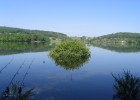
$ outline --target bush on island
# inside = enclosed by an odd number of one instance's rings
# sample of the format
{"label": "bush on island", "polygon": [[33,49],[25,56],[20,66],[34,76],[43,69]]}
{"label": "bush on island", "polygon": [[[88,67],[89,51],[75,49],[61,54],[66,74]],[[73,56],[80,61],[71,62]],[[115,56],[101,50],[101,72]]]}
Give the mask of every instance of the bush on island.
{"label": "bush on island", "polygon": [[89,58],[90,56],[90,52],[88,48],[87,49],[86,45],[78,41],[67,41],[65,42],[64,42],[53,49],[49,54],[55,61],[56,64],[64,67],[65,69],[72,70],[76,68],[78,68],[84,64]]}

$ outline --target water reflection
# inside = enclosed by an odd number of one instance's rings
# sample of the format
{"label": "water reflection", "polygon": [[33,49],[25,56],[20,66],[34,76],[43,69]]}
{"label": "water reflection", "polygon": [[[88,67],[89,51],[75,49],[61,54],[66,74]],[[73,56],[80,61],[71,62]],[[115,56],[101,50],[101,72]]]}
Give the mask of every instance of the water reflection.
{"label": "water reflection", "polygon": [[9,83],[5,89],[2,93],[1,98],[1,100],[25,100],[30,99],[31,100],[34,88],[31,88],[25,91],[23,88],[25,87],[25,83],[24,82],[28,74],[32,64],[34,60],[35,59],[32,60],[25,73],[23,76],[24,77],[20,80],[22,81],[16,81],[14,80],[23,66],[26,60],[26,58],[17,70],[13,76]]}
{"label": "water reflection", "polygon": [[125,53],[134,52],[140,52],[140,44],[136,43],[124,43],[126,44],[120,43],[103,43],[101,44],[96,44],[92,45],[95,46],[106,49],[117,52],[127,52]]}
{"label": "water reflection", "polygon": [[5,42],[7,43],[0,42],[0,55],[5,55],[14,54],[28,52],[35,52],[48,51],[56,46],[55,45],[55,44],[50,45],[45,43],[25,43],[21,42],[17,43],[13,43]]}
{"label": "water reflection", "polygon": [[88,56],[86,56],[82,57],[82,56],[78,58],[76,57],[70,56],[72,57],[61,57],[61,56],[56,58],[54,57],[51,58],[55,61],[56,65],[60,65],[62,67],[67,70],[72,70],[77,69],[81,67],[88,61],[90,57]]}
{"label": "water reflection", "polygon": [[[135,74],[139,76],[140,74],[139,75],[140,66],[139,68],[140,62],[136,59],[140,59],[140,53],[126,54],[125,55],[122,53],[118,55],[118,54],[103,49],[90,47],[90,51],[92,52],[91,55],[90,61],[84,66],[79,70],[69,71],[61,69],[53,63],[49,57],[46,57],[47,53],[46,52],[30,53],[17,54],[15,55],[0,56],[0,58],[1,70],[14,56],[14,60],[4,69],[0,75],[0,79],[1,81],[0,86],[1,86],[0,90],[2,90],[0,92],[5,91],[8,84],[12,77],[15,73],[18,68],[25,58],[26,57],[27,59],[24,65],[17,76],[19,76],[14,79],[16,81],[22,80],[25,73],[29,65],[30,61],[34,58],[36,59],[28,73],[28,74],[24,82],[24,87],[22,87],[22,91],[21,94],[23,94],[34,87],[35,85],[35,89],[31,92],[30,98],[33,93],[34,100],[50,100],[48,99],[63,100],[112,100],[113,88],[113,79],[111,75],[110,76],[110,72],[117,73],[121,73],[123,68],[124,69],[130,69]],[[20,82],[14,82],[12,83],[18,87],[19,87]]]}

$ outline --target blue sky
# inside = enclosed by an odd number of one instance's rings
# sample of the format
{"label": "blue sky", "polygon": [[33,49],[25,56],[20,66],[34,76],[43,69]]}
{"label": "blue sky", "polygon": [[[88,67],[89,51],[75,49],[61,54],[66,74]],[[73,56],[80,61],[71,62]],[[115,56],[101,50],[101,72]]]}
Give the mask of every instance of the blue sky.
{"label": "blue sky", "polygon": [[23,28],[30,29],[39,29],[44,30],[61,32],[66,34],[70,36],[93,36],[91,37],[118,32],[140,32],[140,0],[0,0],[0,26],[6,26]]}

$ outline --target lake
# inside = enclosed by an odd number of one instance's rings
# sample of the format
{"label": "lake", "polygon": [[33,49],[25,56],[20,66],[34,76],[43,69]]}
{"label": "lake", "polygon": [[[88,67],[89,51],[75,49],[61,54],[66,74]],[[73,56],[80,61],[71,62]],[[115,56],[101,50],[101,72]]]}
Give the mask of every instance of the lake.
{"label": "lake", "polygon": [[[89,46],[91,54],[91,56],[89,60],[82,66],[77,69],[70,70],[66,70],[63,66],[56,65],[54,60],[50,57],[48,56],[49,50],[50,50],[55,46],[45,45],[45,44],[40,46],[40,45],[35,44],[31,45],[28,47],[29,44],[24,44],[12,45],[7,43],[4,46],[0,44],[0,87],[1,95],[4,90],[8,87],[13,86],[13,87],[17,85],[22,87],[22,94],[23,94],[30,91],[27,90],[31,90],[31,98],[33,98],[33,100],[112,100],[112,95],[114,94],[114,90],[113,86],[114,80],[111,74],[123,73],[123,70],[130,70],[134,75],[139,77],[140,75],[140,60],[139,62],[140,56],[140,51],[134,51],[132,47],[129,53],[129,49],[126,53],[125,50],[120,50],[118,51],[114,49],[101,48],[92,46]],[[24,47],[25,45],[25,48],[21,48]]]}

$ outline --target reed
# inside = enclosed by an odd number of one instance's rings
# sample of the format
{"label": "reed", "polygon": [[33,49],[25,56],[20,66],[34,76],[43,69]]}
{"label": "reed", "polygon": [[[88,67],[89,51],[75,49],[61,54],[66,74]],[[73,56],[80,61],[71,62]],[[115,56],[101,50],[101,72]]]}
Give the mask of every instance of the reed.
{"label": "reed", "polygon": [[125,72],[121,75],[117,74],[119,75],[116,76],[112,74],[113,77],[115,81],[114,85],[115,93],[113,96],[113,99],[118,100],[140,100],[140,78],[136,77],[133,75],[128,71],[123,71]]}

